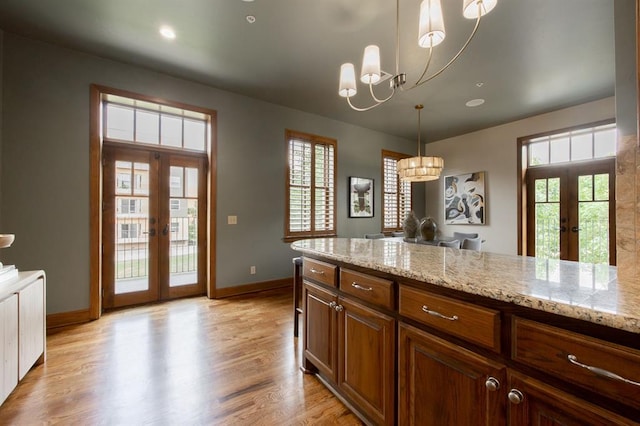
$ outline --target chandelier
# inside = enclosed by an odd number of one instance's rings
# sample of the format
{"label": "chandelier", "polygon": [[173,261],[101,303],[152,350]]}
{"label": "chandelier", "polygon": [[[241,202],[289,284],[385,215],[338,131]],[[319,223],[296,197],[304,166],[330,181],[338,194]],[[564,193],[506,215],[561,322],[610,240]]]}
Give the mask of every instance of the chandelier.
{"label": "chandelier", "polygon": [[404,88],[406,81],[406,74],[399,71],[399,6],[400,0],[396,0],[396,36],[395,73],[390,80],[390,93],[387,97],[379,98],[375,95],[373,86],[380,82],[382,76],[380,64],[380,53],[378,45],[368,45],[364,51],[360,79],[362,83],[367,84],[374,103],[367,107],[357,107],[352,104],[351,98],[357,94],[355,71],[353,63],[345,63],[341,65],[339,87],[339,95],[346,98],[350,107],[357,111],[368,111],[378,106],[392,98],[398,89],[406,91],[417,87],[436,77],[446,70],[465,50],[476,33],[482,16],[490,12],[496,5],[498,0],[463,0],[463,17],[477,20],[470,36],[462,47],[444,67],[427,77],[427,75],[433,52],[433,48],[442,42],[445,38],[445,31],[441,4],[441,0],[423,0],[420,7],[418,42],[420,47],[429,49],[425,67],[422,73],[412,86]]}
{"label": "chandelier", "polygon": [[418,149],[418,156],[409,158],[402,159],[397,162],[397,171],[399,176],[402,181],[413,182],[422,182],[434,180],[439,178],[444,166],[444,160],[440,157],[423,157],[420,153],[421,146],[420,139],[420,116],[423,105],[415,105],[415,108],[418,112],[418,135],[417,139]]}

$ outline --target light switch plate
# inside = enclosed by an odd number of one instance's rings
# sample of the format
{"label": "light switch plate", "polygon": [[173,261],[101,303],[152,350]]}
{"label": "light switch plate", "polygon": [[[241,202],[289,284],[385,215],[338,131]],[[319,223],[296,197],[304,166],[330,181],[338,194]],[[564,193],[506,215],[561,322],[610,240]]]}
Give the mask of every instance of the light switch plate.
{"label": "light switch plate", "polygon": [[231,225],[236,225],[237,223],[237,216],[233,215],[229,215],[231,216],[228,216],[228,224]]}

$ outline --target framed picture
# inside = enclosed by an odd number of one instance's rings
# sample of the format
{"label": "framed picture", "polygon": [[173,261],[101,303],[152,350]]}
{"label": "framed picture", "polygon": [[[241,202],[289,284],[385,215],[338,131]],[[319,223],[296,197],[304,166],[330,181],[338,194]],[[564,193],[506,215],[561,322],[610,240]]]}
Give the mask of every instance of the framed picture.
{"label": "framed picture", "polygon": [[358,218],[370,218],[374,216],[374,180],[369,178],[349,177],[349,217]]}
{"label": "framed picture", "polygon": [[485,172],[475,172],[475,173],[447,176],[444,179],[444,216],[446,224],[485,224],[486,205],[485,188]]}

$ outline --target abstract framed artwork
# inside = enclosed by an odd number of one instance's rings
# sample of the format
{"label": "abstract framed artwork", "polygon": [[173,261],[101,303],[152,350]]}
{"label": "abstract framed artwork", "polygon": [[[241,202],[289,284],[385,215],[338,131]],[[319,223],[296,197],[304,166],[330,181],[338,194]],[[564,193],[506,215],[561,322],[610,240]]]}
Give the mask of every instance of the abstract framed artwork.
{"label": "abstract framed artwork", "polygon": [[353,177],[349,177],[349,217],[356,218],[370,218],[374,216],[374,180],[369,178]]}
{"label": "abstract framed artwork", "polygon": [[486,206],[485,187],[485,172],[477,172],[473,173],[448,176],[444,177],[444,212],[445,224],[466,224],[485,225]]}

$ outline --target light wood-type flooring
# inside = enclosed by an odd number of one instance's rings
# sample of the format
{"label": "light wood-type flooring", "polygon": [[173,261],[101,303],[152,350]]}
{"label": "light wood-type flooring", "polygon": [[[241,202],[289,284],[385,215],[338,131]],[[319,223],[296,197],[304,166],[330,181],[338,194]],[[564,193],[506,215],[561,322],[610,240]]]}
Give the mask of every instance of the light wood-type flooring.
{"label": "light wood-type flooring", "polygon": [[54,330],[47,338],[47,362],[33,368],[0,408],[0,425],[29,425],[52,424],[75,425],[294,425],[302,424],[325,425],[361,425],[360,421],[314,377],[300,372],[302,338],[293,339],[292,298],[290,290],[276,290],[220,300],[192,298],[106,313],[99,321]]}

